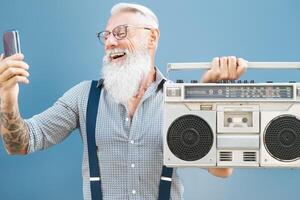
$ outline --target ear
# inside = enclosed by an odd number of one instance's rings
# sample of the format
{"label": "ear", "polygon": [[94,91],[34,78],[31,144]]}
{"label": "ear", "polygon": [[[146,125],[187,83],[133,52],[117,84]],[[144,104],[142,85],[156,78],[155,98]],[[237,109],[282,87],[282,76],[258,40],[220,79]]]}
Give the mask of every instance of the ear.
{"label": "ear", "polygon": [[148,46],[149,50],[155,50],[158,44],[158,40],[159,40],[160,33],[158,29],[152,28],[150,31],[150,36],[148,42]]}

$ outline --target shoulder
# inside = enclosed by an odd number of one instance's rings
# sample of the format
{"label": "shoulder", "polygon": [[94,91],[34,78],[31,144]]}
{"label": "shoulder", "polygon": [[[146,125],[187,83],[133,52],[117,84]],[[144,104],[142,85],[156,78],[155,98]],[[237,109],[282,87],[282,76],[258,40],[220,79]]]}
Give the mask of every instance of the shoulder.
{"label": "shoulder", "polygon": [[173,81],[169,79],[164,79],[166,80],[165,83],[175,83]]}
{"label": "shoulder", "polygon": [[82,81],[78,83],[68,90],[69,91],[77,92],[77,94],[78,94],[85,91],[89,91],[92,81],[93,80],[86,80]]}
{"label": "shoulder", "polygon": [[86,96],[89,92],[92,81],[93,80],[85,80],[78,83],[69,89],[64,93],[62,98],[67,99],[73,98],[71,99],[76,98],[76,99],[82,97],[82,96]]}

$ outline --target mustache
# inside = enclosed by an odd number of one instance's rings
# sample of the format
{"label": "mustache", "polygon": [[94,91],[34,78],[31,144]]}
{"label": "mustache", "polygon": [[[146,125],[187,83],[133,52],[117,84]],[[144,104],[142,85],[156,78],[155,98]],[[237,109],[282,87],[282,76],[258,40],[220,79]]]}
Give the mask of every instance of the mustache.
{"label": "mustache", "polygon": [[130,53],[128,49],[126,48],[112,48],[114,49],[110,49],[106,50],[104,56],[108,56],[113,53],[118,52],[123,52],[127,53],[125,54]]}
{"label": "mustache", "polygon": [[112,53],[120,52],[124,52],[126,55],[133,56],[141,56],[148,55],[149,51],[148,53],[148,48],[144,45],[140,44],[142,45],[140,47],[136,49],[131,52],[130,52],[128,48],[116,48],[108,49],[106,50],[104,55],[103,58],[103,62],[109,62],[109,58]]}

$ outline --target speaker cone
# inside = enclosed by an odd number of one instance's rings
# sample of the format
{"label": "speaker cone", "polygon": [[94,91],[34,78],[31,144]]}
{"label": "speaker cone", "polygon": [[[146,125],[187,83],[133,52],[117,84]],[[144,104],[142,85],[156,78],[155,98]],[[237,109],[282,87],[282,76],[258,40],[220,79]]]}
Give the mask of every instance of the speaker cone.
{"label": "speaker cone", "polygon": [[264,139],[265,144],[267,149],[272,156],[277,159],[283,161],[292,161],[300,157],[300,120],[293,116],[280,116],[270,122],[265,132]]}
{"label": "speaker cone", "polygon": [[209,125],[206,121],[199,117],[194,115],[185,115],[176,119],[170,126],[167,133],[167,140],[168,146],[172,153],[177,157],[183,160],[188,161],[193,161],[198,160],[202,158],[207,155],[211,148],[213,144],[213,133]]}

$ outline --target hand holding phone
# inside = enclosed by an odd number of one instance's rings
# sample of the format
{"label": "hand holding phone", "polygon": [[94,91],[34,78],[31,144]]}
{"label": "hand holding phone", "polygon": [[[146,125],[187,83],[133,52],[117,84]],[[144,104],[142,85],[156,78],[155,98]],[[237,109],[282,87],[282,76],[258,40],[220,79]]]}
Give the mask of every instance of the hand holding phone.
{"label": "hand holding phone", "polygon": [[3,40],[4,54],[5,55],[1,54],[0,59],[0,96],[1,102],[6,102],[10,105],[17,105],[18,96],[19,92],[19,83],[23,83],[28,84],[29,82],[28,78],[29,74],[28,72],[29,66],[24,60],[24,55],[21,53],[20,48],[19,35],[17,30],[11,30],[13,31],[8,31],[3,34]]}
{"label": "hand holding phone", "polygon": [[12,30],[5,32],[3,35],[3,41],[4,53],[4,57],[8,57],[17,53],[21,53],[20,42],[19,38],[19,34],[17,30]]}

